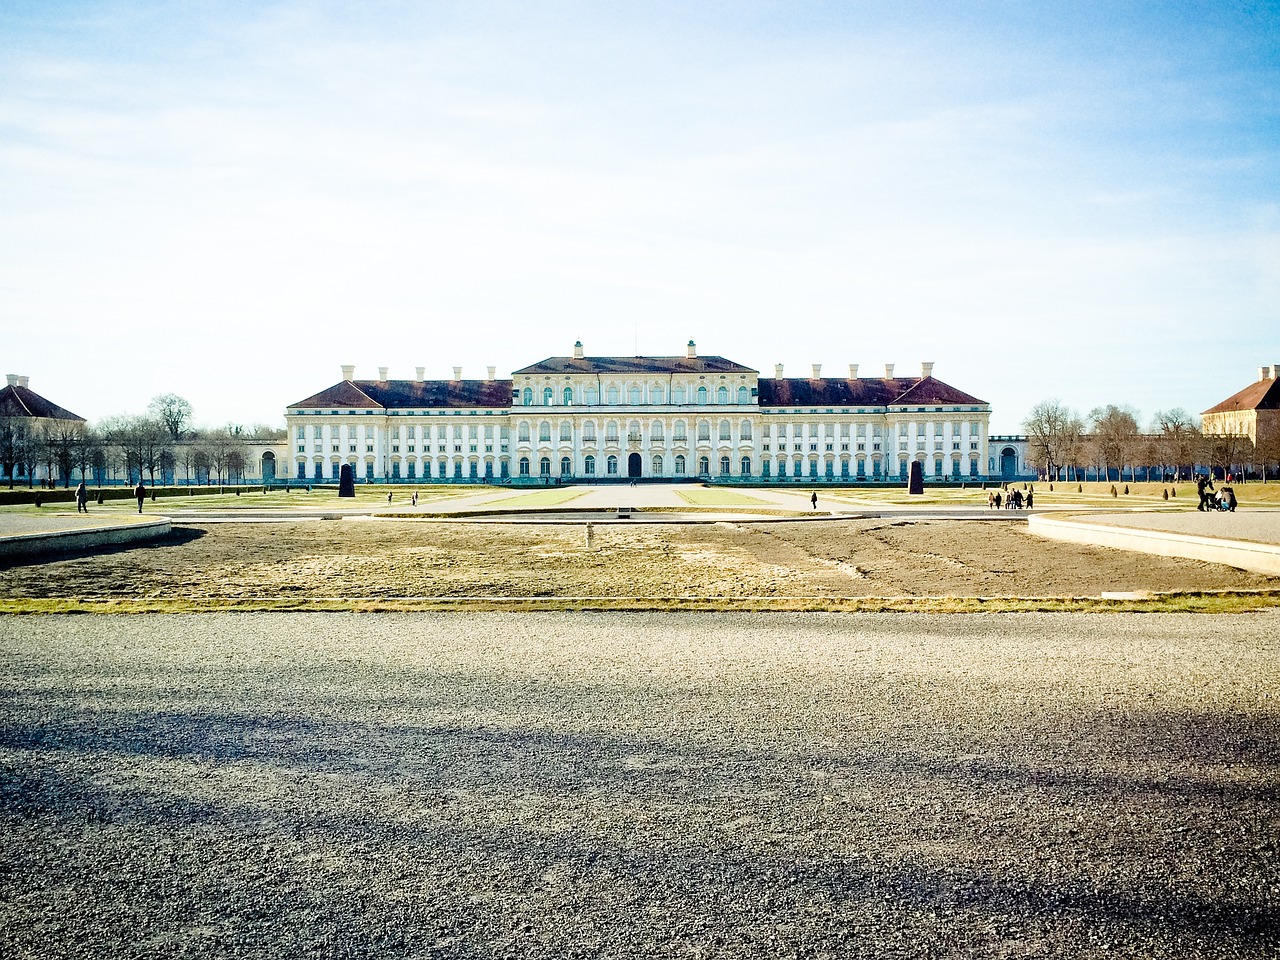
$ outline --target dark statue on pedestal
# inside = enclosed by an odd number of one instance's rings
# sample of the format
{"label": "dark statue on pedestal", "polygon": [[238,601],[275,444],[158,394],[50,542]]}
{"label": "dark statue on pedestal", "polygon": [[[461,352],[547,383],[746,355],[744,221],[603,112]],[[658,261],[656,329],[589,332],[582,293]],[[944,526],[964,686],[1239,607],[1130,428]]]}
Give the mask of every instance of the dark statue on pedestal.
{"label": "dark statue on pedestal", "polygon": [[342,464],[340,471],[339,497],[355,498],[354,473],[351,464]]}

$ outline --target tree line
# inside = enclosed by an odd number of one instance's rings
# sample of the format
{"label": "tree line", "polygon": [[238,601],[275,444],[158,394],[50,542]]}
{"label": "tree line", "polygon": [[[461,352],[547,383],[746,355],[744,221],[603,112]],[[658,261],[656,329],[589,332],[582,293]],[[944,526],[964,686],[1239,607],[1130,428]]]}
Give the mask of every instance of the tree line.
{"label": "tree line", "polygon": [[1140,414],[1131,407],[1112,404],[1092,409],[1085,417],[1053,398],[1036,404],[1022,425],[1029,439],[1029,458],[1045,478],[1071,481],[1082,479],[1090,473],[1099,478],[1111,477],[1136,481],[1140,470],[1147,479],[1190,480],[1198,467],[1212,467],[1224,473],[1235,472],[1260,476],[1265,481],[1280,465],[1280,437],[1265,437],[1256,446],[1247,435],[1202,432],[1199,420],[1180,407],[1157,412],[1145,430],[1140,427]]}
{"label": "tree line", "polygon": [[145,414],[112,416],[93,424],[77,421],[52,421],[33,429],[30,418],[0,417],[0,470],[10,486],[23,479],[31,486],[43,467],[44,476],[70,486],[74,479],[93,484],[125,482],[237,483],[245,477],[249,443],[275,441],[283,438],[284,430],[261,424],[246,428],[231,423],[221,427],[199,427],[192,425],[193,409],[186,400],[172,393],[154,397]]}

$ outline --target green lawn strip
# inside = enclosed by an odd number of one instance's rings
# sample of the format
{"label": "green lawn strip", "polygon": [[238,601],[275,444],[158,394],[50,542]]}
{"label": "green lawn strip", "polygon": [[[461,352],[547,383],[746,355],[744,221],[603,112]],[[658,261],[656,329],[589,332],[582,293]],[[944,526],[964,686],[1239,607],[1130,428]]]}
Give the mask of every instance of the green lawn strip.
{"label": "green lawn strip", "polygon": [[768,505],[768,502],[736,491],[716,488],[703,488],[701,489],[677,490],[677,495],[691,505],[713,506],[754,505]]}
{"label": "green lawn strip", "polygon": [[236,598],[18,598],[0,599],[0,614],[111,614],[239,612],[383,612],[486,611],[517,612],[572,611],[687,612],[990,613],[1071,612],[1104,613],[1244,613],[1280,607],[1280,591],[1229,591],[1160,594],[1137,600],[1108,600],[1091,597],[1027,598],[905,597],[528,597]]}

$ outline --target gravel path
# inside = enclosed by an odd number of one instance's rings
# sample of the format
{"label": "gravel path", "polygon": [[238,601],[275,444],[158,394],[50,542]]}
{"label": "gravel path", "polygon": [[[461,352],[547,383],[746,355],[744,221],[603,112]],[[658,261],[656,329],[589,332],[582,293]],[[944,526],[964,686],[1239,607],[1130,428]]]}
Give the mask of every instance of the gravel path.
{"label": "gravel path", "polygon": [[1230,617],[1041,615],[927,616],[571,614],[0,617],[0,957],[116,957],[1276,957],[1278,766],[1280,762],[1280,613]]}

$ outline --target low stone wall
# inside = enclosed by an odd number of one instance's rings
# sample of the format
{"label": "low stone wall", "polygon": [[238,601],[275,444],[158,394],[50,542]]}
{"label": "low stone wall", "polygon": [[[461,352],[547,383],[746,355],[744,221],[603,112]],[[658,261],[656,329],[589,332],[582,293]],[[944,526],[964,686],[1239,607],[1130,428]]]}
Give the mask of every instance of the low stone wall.
{"label": "low stone wall", "polygon": [[153,520],[115,525],[26,534],[14,534],[0,537],[0,560],[21,559],[54,554],[76,552],[104,547],[146,542],[170,535],[173,523],[167,517]]}
{"label": "low stone wall", "polygon": [[1133,551],[1168,557],[1178,557],[1223,564],[1241,569],[1273,576],[1280,576],[1280,546],[1247,541],[1211,538],[1171,532],[1058,519],[1042,515],[1030,515],[1027,528],[1034,534],[1052,539]]}

